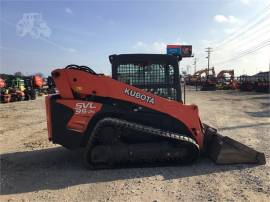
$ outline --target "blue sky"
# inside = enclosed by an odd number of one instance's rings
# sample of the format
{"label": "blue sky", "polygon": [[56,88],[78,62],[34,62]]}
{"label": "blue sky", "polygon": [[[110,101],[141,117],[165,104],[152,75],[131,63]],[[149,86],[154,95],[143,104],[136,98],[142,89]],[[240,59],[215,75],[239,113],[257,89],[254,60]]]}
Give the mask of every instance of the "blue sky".
{"label": "blue sky", "polygon": [[[17,71],[21,71],[26,74],[41,72],[47,75],[56,67],[63,67],[72,63],[91,66],[98,72],[110,74],[110,65],[108,59],[109,54],[132,53],[166,53],[166,44],[189,44],[193,45],[195,57],[197,57],[197,69],[205,68],[206,64],[204,49],[209,46],[214,47],[212,65],[218,64],[215,69],[235,68],[237,74],[247,73],[252,75],[258,71],[264,71],[269,69],[270,52],[269,45],[254,54],[245,56],[240,59],[219,64],[236,56],[240,53],[255,47],[260,42],[267,41],[270,37],[268,30],[270,26],[270,8],[267,8],[269,1],[265,0],[209,0],[201,1],[197,0],[183,1],[177,1],[96,1],[1,1],[1,14],[0,18],[1,28],[1,42],[0,46],[1,56],[0,72],[7,73],[13,73]],[[41,17],[41,22],[45,28],[38,35],[32,27],[18,33],[18,23],[22,22],[23,15],[37,15]],[[242,29],[245,25],[249,25],[250,20],[255,22],[254,30],[249,29],[246,38],[239,36],[232,41],[225,40]],[[181,63],[181,68],[193,72],[193,59],[189,58]],[[223,49],[215,51],[215,45],[222,43]],[[256,24],[256,20],[262,17],[261,22]],[[258,40],[254,40],[255,32],[258,36]]]}

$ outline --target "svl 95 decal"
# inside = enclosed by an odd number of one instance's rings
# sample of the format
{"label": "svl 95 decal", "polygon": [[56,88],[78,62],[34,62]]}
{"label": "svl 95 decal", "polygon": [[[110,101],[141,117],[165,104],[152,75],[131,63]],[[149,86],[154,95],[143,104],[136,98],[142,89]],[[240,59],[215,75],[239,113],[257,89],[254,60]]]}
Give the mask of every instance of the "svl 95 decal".
{"label": "svl 95 decal", "polygon": [[83,102],[81,103],[76,103],[75,108],[75,114],[85,114],[94,113],[96,112],[92,109],[96,109],[96,105],[95,107],[94,103],[90,102]]}

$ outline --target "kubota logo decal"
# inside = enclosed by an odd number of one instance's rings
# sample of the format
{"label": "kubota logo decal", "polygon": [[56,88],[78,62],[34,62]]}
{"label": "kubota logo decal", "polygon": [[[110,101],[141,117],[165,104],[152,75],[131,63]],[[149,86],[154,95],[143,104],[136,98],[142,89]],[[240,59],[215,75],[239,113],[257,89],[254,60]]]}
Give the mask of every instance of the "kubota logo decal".
{"label": "kubota logo decal", "polygon": [[90,102],[83,102],[81,103],[76,103],[75,108],[75,114],[85,114],[94,113],[96,112],[92,109],[96,109],[96,105],[95,107],[94,103]]}
{"label": "kubota logo decal", "polygon": [[143,94],[139,92],[137,92],[131,89],[125,88],[124,93],[130,96],[143,101],[148,103],[155,104],[155,101],[153,97]]}

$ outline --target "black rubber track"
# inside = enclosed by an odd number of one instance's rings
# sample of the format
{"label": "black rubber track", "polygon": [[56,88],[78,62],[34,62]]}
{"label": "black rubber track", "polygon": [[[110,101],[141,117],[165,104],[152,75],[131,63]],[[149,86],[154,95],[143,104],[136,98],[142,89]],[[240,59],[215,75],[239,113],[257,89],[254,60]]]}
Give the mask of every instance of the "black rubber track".
{"label": "black rubber track", "polygon": [[[181,134],[165,131],[155,128],[115,118],[108,117],[103,119],[102,119],[97,123],[92,132],[85,150],[83,160],[85,166],[89,169],[101,169],[125,167],[157,166],[177,165],[190,163],[197,159],[199,155],[199,145],[191,138]],[[135,137],[137,133],[139,138],[142,134],[154,139],[161,139],[161,141],[140,142],[133,144],[125,144],[124,141],[119,143],[105,144],[104,145],[99,143],[100,131],[108,126],[117,128],[117,130],[132,130]],[[98,159],[104,160],[107,163],[93,163],[93,156],[98,156]],[[156,156],[151,159],[151,155],[144,155],[144,152],[150,152],[153,156],[155,152],[151,152],[151,149],[156,152]],[[122,138],[120,133],[119,135],[120,139]],[[162,153],[159,152],[166,152]]]}

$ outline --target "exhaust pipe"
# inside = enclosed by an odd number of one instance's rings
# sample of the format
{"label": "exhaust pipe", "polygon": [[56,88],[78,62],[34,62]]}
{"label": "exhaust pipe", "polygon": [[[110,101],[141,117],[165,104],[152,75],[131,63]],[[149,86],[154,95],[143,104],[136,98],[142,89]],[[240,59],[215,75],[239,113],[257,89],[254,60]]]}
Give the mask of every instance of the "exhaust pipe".
{"label": "exhaust pipe", "polygon": [[216,164],[222,164],[220,165],[229,164],[255,164],[262,165],[266,164],[266,161],[264,153],[259,152],[241,143],[226,136],[222,136],[221,134],[217,133],[217,130],[205,124],[203,124],[205,139],[204,146],[205,150],[204,152],[206,156],[211,158]]}

